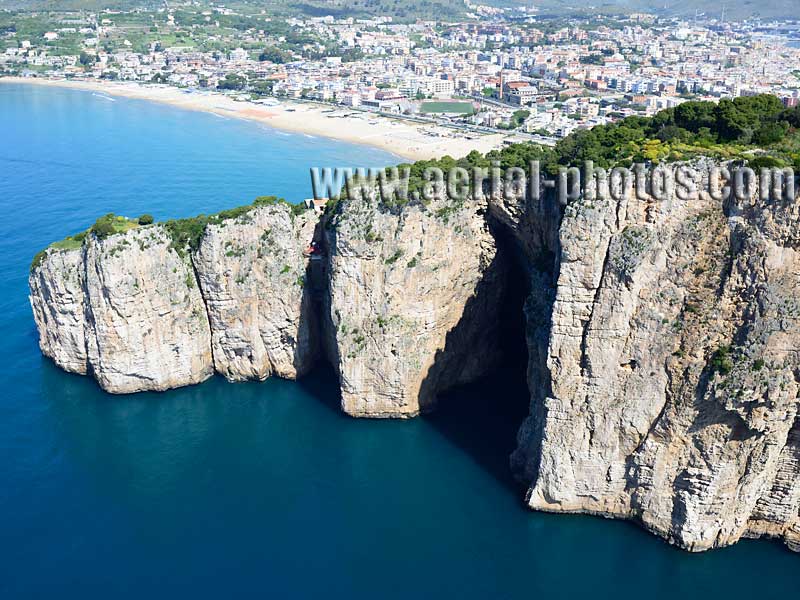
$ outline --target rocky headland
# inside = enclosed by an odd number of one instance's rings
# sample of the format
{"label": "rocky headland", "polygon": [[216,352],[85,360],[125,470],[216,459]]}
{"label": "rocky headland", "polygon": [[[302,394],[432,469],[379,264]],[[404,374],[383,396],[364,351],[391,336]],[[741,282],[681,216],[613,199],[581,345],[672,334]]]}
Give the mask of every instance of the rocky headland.
{"label": "rocky headland", "polygon": [[300,377],[319,361],[329,361],[339,375],[342,411],[357,417],[410,417],[435,408],[437,394],[490,373],[504,354],[501,328],[510,288],[523,285],[530,407],[510,464],[527,489],[526,503],[538,510],[588,513],[633,520],[680,547],[695,551],[729,545],[744,537],[780,537],[791,549],[800,550],[800,434],[798,340],[800,253],[797,202],[642,200],[630,195],[620,200],[582,198],[563,207],[551,200],[508,199],[499,195],[477,200],[388,205],[371,196],[341,200],[321,217],[279,202],[257,205],[200,223],[193,236],[174,223],[142,225],[53,246],[38,257],[30,273],[30,297],[42,352],[65,370],[92,376],[104,390],[114,393],[160,390],[202,382],[216,372],[231,381]]}

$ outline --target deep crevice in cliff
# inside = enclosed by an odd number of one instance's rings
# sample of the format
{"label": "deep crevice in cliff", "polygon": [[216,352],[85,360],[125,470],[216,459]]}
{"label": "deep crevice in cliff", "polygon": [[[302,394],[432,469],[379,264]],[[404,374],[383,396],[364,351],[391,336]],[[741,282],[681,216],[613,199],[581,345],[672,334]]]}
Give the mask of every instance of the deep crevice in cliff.
{"label": "deep crevice in cliff", "polygon": [[209,309],[209,303],[202,285],[200,276],[195,262],[194,253],[188,250],[186,259],[187,265],[191,270],[191,275],[198,290],[205,313],[206,318],[209,328],[209,349],[211,356],[212,364],[214,368],[214,374],[220,373],[218,366],[217,358],[215,354],[211,313]]}
{"label": "deep crevice in cliff", "polygon": [[[495,315],[474,314],[465,316],[486,320],[485,325],[492,328],[485,345],[469,348],[470,357],[490,361],[494,352],[497,358],[487,375],[439,393],[436,410],[423,417],[447,439],[466,454],[505,487],[518,494],[520,485],[514,479],[509,463],[509,457],[516,447],[517,431],[529,412],[530,398],[527,382],[528,355],[524,307],[530,292],[530,281],[527,264],[511,234],[502,226],[493,231],[498,250],[494,266],[497,276],[486,284],[502,287]],[[490,292],[479,287],[478,294]]]}
{"label": "deep crevice in cliff", "polygon": [[[309,302],[311,306],[312,322],[305,325],[311,328],[312,336],[314,343],[315,360],[311,372],[322,371],[329,373],[336,373],[338,381],[337,354],[335,328],[331,320],[330,311],[330,251],[325,234],[326,221],[323,217],[316,224],[312,238],[317,245],[321,252],[316,259],[309,260],[306,267],[305,284],[303,291],[303,303]],[[302,311],[306,316],[310,312]],[[341,385],[337,380],[337,389]]]}

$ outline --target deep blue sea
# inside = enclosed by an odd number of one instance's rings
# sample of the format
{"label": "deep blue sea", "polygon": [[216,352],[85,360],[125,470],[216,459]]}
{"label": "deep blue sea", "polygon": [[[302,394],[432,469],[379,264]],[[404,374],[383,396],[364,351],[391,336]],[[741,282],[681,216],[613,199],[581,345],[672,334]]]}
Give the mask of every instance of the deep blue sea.
{"label": "deep blue sea", "polygon": [[27,276],[32,256],[51,241],[86,228],[100,214],[187,216],[243,204],[262,194],[279,194],[296,201],[310,195],[308,166],[377,165],[398,162],[391,154],[328,140],[281,133],[250,123],[133,100],[110,100],[82,91],[0,85],[0,550],[0,599],[221,598],[627,598],[782,598],[796,596],[800,579],[800,558],[774,542],[746,541],[730,548],[694,556],[675,549],[630,524],[590,517],[540,514],[526,510],[506,465],[524,409],[525,393],[518,374],[500,374],[485,383],[454,392],[435,416],[407,421],[352,420],[339,413],[335,378],[324,369],[298,382],[229,384],[218,378],[192,388],[122,397],[105,394],[88,378],[63,373],[40,355],[27,297]]}

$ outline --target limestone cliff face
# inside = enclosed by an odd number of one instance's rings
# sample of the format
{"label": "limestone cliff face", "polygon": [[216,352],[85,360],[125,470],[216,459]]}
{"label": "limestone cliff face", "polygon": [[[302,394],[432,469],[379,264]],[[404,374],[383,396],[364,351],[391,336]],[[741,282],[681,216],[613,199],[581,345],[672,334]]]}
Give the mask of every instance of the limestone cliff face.
{"label": "limestone cliff face", "polygon": [[434,407],[437,391],[477,378],[492,368],[496,350],[496,325],[501,289],[502,265],[497,259],[497,250],[484,217],[486,206],[477,202],[454,206],[436,201],[429,206],[415,205],[391,212],[369,198],[347,201],[328,225],[327,244],[330,254],[328,346],[340,377],[343,411],[356,416],[387,417],[412,416]]}
{"label": "limestone cliff face", "polygon": [[30,300],[39,336],[39,346],[44,355],[51,358],[60,367],[68,372],[87,374],[87,365],[84,302],[84,249],[53,249],[48,251],[39,264],[31,273],[29,278]]}
{"label": "limestone cliff face", "polygon": [[31,303],[40,338],[42,352],[67,371],[92,375],[104,390],[117,393],[167,389],[199,382],[210,376],[213,371],[209,346],[210,334],[205,309],[194,279],[191,264],[180,257],[170,246],[170,240],[161,226],[150,226],[115,235],[103,240],[90,236],[80,249],[49,250],[30,276]]}
{"label": "limestone cliff face", "polygon": [[86,346],[90,372],[104,389],[116,393],[125,393],[146,390],[163,390],[204,381],[213,373],[208,319],[190,262],[175,252],[163,227],[158,225],[136,229],[101,240],[90,236],[85,247],[85,281]]}
{"label": "limestone cliff face", "polygon": [[237,218],[208,226],[197,251],[193,258],[211,324],[214,363],[217,371],[232,381],[251,379],[263,380],[272,374],[293,379],[309,370],[315,361],[317,352],[316,313],[306,280],[307,260],[302,253],[313,237],[317,220],[311,212],[294,217],[285,203],[255,209]]}
{"label": "limestone cliff face", "polygon": [[798,272],[795,205],[740,208],[707,201],[644,202],[629,198],[622,202],[583,201],[568,207],[559,231],[559,263],[545,366],[546,380],[535,382],[543,392],[532,396],[531,416],[522,428],[513,462],[531,484],[527,499],[532,508],[562,512],[585,512],[633,519],[684,548],[697,551],[730,544],[745,536],[780,536],[796,548],[800,507],[800,473],[798,461]]}
{"label": "limestone cliff face", "polygon": [[315,359],[317,344],[315,317],[305,280],[306,261],[302,251],[313,237],[317,219],[311,214],[294,217],[286,204],[256,208],[238,217],[208,225],[197,252],[177,248],[164,225],[140,227],[102,239],[90,234],[81,248],[66,250],[50,249],[30,274],[30,297],[42,351],[65,370],[92,375],[106,392],[121,393],[168,389],[201,382],[211,376],[215,370],[231,380],[262,379],[272,374],[292,378],[309,369]]}
{"label": "limestone cliff face", "polygon": [[[31,302],[43,352],[66,370],[93,375],[108,392],[159,390],[202,381],[216,371],[233,381],[279,376],[293,378],[308,370],[320,353],[326,355],[339,374],[343,411],[359,417],[408,417],[433,408],[439,392],[492,371],[501,355],[500,327],[512,256],[523,263],[529,294],[525,307],[530,413],[520,429],[511,466],[528,487],[527,502],[535,510],[579,512],[631,519],[682,548],[699,551],[758,536],[782,538],[791,549],[800,550],[800,300],[800,203],[687,201],[641,201],[629,194],[619,201],[585,198],[567,205],[500,200],[388,207],[370,198],[346,200],[320,222],[310,213],[294,216],[286,205],[264,206],[207,226],[196,251],[177,250],[164,226],[142,227],[101,240],[90,235],[79,250],[49,250],[30,275]],[[325,253],[309,261],[302,252],[313,236]]]}

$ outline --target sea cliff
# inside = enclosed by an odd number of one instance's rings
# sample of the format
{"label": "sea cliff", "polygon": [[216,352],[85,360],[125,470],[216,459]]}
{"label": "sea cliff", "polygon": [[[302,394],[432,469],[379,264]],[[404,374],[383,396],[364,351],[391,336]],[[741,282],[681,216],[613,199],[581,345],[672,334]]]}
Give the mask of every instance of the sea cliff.
{"label": "sea cliff", "polygon": [[[165,224],[144,225],[102,237],[89,233],[81,243],[48,249],[34,264],[30,277],[31,300],[42,352],[67,371],[91,375],[110,393],[158,390],[200,382],[216,372],[233,381],[300,376],[319,360],[328,360],[339,374],[343,411],[355,416],[410,417],[435,408],[438,393],[491,372],[503,355],[501,324],[509,288],[519,283],[526,289],[525,320],[531,412],[520,429],[511,465],[528,490],[527,503],[536,510],[589,513],[633,520],[682,548],[697,551],[731,544],[743,537],[776,537],[800,551],[800,412],[798,408],[798,274],[800,270],[797,202],[738,202],[641,200],[628,194],[620,200],[581,198],[562,209],[556,202],[494,197],[478,200],[387,205],[370,196],[341,201],[320,219],[282,203],[254,207],[206,223],[192,244]],[[318,251],[305,252],[312,240]]]}

